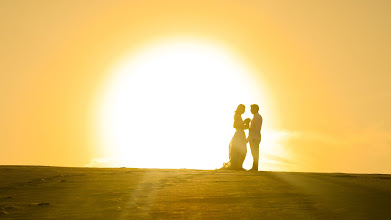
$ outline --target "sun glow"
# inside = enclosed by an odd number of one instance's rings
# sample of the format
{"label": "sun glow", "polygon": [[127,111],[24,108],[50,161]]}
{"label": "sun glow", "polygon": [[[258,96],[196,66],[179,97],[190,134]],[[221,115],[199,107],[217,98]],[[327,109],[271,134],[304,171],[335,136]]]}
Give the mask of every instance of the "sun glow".
{"label": "sun glow", "polygon": [[[153,168],[184,168],[213,169],[221,166],[223,162],[228,162],[228,145],[233,134],[233,113],[238,104],[242,103],[248,106],[253,103],[268,103],[264,96],[263,89],[254,86],[251,70],[244,65],[237,57],[220,47],[202,42],[171,42],[153,46],[127,57],[111,71],[111,77],[103,91],[103,97],[99,105],[98,122],[100,141],[106,156],[118,166]],[[245,117],[252,117],[247,107]]]}

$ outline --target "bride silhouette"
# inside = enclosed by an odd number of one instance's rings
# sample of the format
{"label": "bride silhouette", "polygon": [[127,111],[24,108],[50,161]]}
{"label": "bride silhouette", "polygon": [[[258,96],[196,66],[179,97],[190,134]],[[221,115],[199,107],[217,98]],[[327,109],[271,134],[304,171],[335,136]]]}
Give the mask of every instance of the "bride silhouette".
{"label": "bride silhouette", "polygon": [[229,157],[230,161],[228,163],[224,163],[224,166],[220,169],[239,170],[244,170],[242,166],[246,156],[247,150],[247,148],[246,143],[247,143],[245,134],[244,130],[249,128],[249,124],[251,120],[248,118],[243,121],[242,116],[242,115],[245,111],[245,106],[241,103],[237,108],[234,115],[234,124],[233,126],[236,130],[232,139],[229,145]]}

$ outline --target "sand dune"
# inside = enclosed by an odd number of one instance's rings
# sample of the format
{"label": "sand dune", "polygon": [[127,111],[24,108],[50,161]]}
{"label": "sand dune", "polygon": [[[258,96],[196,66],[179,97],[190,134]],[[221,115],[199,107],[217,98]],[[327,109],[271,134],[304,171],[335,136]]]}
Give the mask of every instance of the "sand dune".
{"label": "sand dune", "polygon": [[182,218],[191,219],[217,218],[222,219],[367,219],[391,219],[391,175],[371,174],[314,173],[254,172],[232,171],[176,170],[160,169],[96,168],[37,167],[31,166],[0,166],[0,219],[143,219],[147,218],[160,219]]}

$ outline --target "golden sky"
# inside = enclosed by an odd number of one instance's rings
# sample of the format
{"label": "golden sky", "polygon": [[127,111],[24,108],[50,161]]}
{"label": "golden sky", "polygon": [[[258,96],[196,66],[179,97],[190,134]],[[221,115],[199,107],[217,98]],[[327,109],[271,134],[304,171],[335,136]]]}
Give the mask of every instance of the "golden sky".
{"label": "golden sky", "polygon": [[83,166],[90,163],[94,158],[105,158],[104,151],[98,147],[99,136],[96,132],[96,103],[100,101],[99,94],[112,73],[111,69],[126,56],[158,42],[175,39],[196,39],[200,41],[214,42],[237,56],[253,70],[252,81],[266,94],[268,102],[259,104],[264,117],[264,127],[278,137],[269,148],[279,150],[263,156],[261,142],[261,159],[267,157],[271,164],[267,166],[272,170],[330,172],[391,173],[391,88],[391,42],[391,1],[236,1],[232,0],[210,1],[60,1],[4,1],[0,3],[0,164],[58,165],[63,166]]}

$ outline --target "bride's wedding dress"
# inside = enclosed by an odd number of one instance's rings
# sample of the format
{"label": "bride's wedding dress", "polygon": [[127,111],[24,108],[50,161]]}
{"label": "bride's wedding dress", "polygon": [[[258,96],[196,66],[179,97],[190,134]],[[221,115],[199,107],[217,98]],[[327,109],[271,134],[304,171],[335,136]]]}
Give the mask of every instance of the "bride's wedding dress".
{"label": "bride's wedding dress", "polygon": [[246,156],[247,150],[246,142],[246,138],[244,130],[248,128],[248,125],[245,124],[241,116],[242,115],[235,115],[234,118],[234,127],[236,130],[232,139],[229,145],[229,155],[230,161],[227,168],[232,169],[239,169],[239,170],[243,169],[242,166]]}

